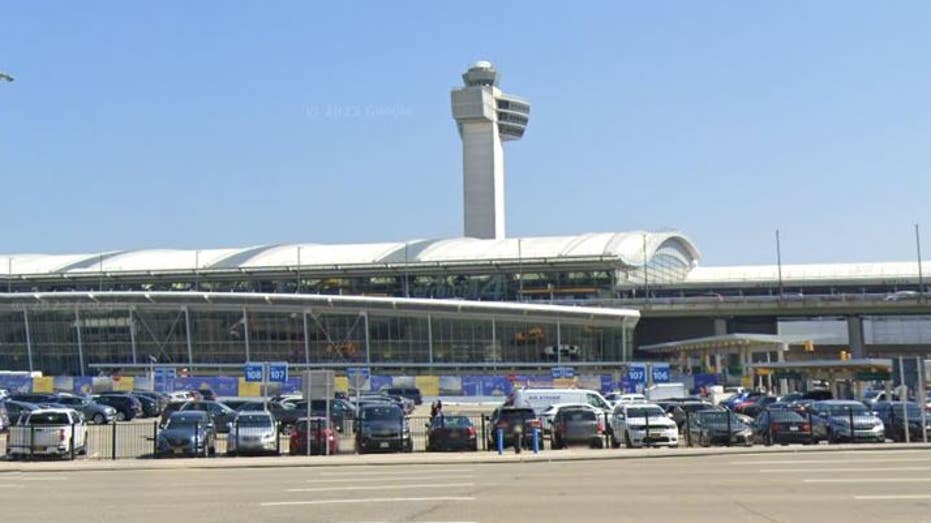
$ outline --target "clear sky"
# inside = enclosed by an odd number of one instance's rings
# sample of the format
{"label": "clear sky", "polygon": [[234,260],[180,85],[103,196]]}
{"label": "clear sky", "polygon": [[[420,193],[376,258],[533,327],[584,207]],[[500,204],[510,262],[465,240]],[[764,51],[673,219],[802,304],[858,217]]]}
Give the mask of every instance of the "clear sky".
{"label": "clear sky", "polygon": [[922,223],[926,254],[931,246],[931,1],[615,2],[264,2],[210,1],[118,2],[5,0],[0,5],[0,68],[17,79],[0,87],[0,252],[96,252],[115,249],[232,247],[283,242],[366,242],[459,236],[462,230],[461,144],[450,114],[449,92],[472,61],[490,59],[503,74],[503,90],[529,98],[534,107],[524,139],[506,144],[508,234],[512,237],[675,227],[696,240],[707,265],[775,262],[774,230],[782,229],[784,263],[914,260],[913,224]]}

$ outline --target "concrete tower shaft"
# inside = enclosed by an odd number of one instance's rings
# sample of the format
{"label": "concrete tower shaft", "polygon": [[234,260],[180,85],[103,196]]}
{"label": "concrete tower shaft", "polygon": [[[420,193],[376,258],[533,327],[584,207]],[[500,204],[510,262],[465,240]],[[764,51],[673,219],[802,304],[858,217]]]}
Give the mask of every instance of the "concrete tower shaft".
{"label": "concrete tower shaft", "polygon": [[522,98],[502,92],[498,86],[499,74],[490,62],[479,61],[463,74],[464,87],[451,91],[452,111],[463,145],[464,227],[464,236],[485,239],[504,239],[505,233],[504,162],[502,141],[521,139],[529,120],[530,104]]}

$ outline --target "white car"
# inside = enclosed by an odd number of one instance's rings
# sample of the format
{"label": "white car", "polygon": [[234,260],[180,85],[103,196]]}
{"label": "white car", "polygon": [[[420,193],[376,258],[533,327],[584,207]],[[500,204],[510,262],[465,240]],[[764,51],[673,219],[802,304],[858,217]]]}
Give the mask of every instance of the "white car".
{"label": "white car", "polygon": [[623,393],[615,392],[607,395],[605,398],[613,408],[622,403],[645,403],[646,399],[643,394],[633,393]]}
{"label": "white car", "polygon": [[10,427],[8,436],[7,453],[10,457],[22,457],[40,455],[67,457],[72,454],[72,446],[74,454],[82,455],[86,453],[87,430],[83,415],[73,409],[55,408],[53,409],[38,409],[23,415],[20,424]]}
{"label": "white car", "polygon": [[629,448],[647,446],[662,446],[677,447],[679,434],[677,424],[658,405],[650,403],[622,403],[615,408],[611,421],[612,431],[611,438],[613,447],[618,448],[622,442]]}

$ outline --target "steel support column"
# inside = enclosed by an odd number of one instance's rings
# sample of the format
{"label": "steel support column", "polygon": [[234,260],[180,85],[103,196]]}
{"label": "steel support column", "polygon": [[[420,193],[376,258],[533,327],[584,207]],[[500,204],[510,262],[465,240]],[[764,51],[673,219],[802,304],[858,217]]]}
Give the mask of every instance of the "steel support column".
{"label": "steel support column", "polygon": [[251,357],[250,337],[248,316],[247,309],[243,306],[242,313],[242,321],[243,325],[244,337],[245,361],[249,362]]}
{"label": "steel support column", "polygon": [[34,372],[34,367],[32,351],[32,347],[30,329],[28,314],[28,310],[24,307],[23,312],[25,333],[28,367],[30,372]]}
{"label": "steel support column", "polygon": [[135,333],[135,329],[133,309],[131,307],[129,310],[129,327],[131,347],[132,359],[132,364],[137,364],[137,349]]}
{"label": "steel support column", "polygon": [[[190,316],[188,307],[184,307],[183,310],[185,322],[186,340],[187,349],[188,355],[189,367],[194,367],[193,366],[193,348],[190,325]],[[190,368],[189,371],[194,370]]]}
{"label": "steel support column", "polygon": [[362,313],[364,322],[365,336],[364,338],[365,342],[366,359],[367,367],[371,365],[370,339],[369,324],[369,320],[368,311],[363,311]]}
{"label": "steel support column", "polygon": [[79,364],[80,376],[85,376],[85,365],[83,347],[82,333],[80,323],[80,317],[79,310],[76,306],[75,311],[75,323],[77,342],[79,360]]}

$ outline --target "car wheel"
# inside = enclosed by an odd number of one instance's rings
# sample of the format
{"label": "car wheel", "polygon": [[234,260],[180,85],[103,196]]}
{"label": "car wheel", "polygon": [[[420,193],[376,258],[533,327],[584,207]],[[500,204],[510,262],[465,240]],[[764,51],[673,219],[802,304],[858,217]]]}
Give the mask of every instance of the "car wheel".
{"label": "car wheel", "polygon": [[611,447],[615,449],[620,448],[621,444],[617,439],[613,433],[612,433],[610,437]]}
{"label": "car wheel", "polygon": [[624,437],[625,435],[625,444],[626,448],[633,448],[633,445],[629,434],[630,433],[625,430]]}
{"label": "car wheel", "polygon": [[99,413],[98,413],[93,416],[92,420],[94,424],[101,425],[105,423],[105,418],[103,414]]}

